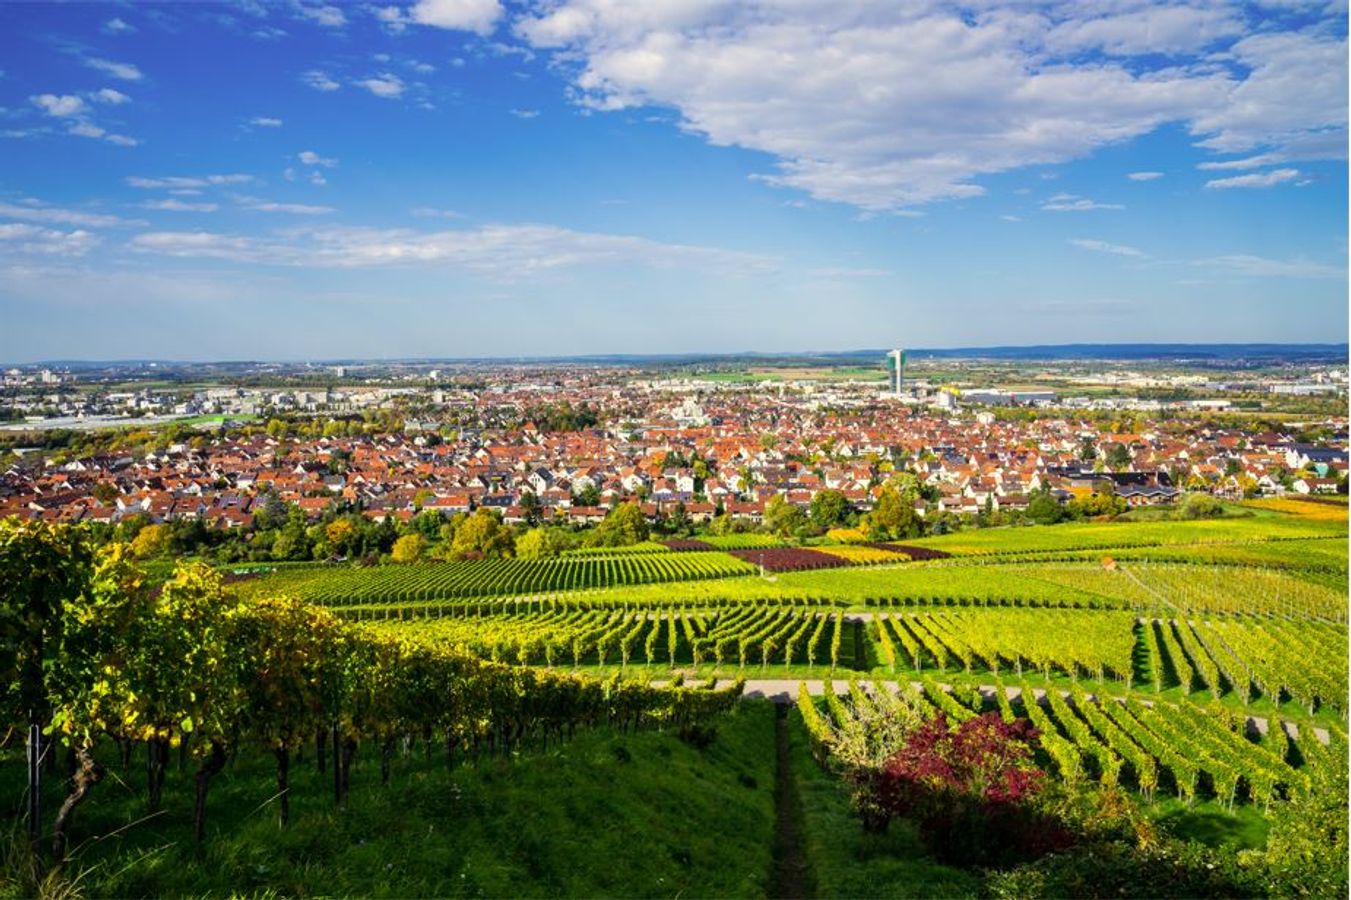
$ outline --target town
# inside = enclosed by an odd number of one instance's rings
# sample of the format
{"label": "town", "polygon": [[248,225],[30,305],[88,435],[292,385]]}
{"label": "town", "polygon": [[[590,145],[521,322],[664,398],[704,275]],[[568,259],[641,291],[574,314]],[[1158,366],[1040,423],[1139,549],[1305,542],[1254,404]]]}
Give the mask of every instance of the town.
{"label": "town", "polygon": [[[233,375],[241,382],[179,387],[116,375],[122,390],[111,391],[85,373],[11,370],[6,376],[9,410],[31,411],[37,393],[49,394],[57,415],[88,414],[102,429],[60,430],[65,418],[12,424],[0,490],[0,516],[111,525],[195,522],[211,530],[251,532],[264,504],[293,506],[311,524],[345,514],[395,526],[489,509],[506,525],[560,525],[576,530],[598,524],[620,503],[635,502],[653,527],[820,531],[871,511],[885,485],[904,479],[908,536],[1047,518],[1028,507],[1039,493],[1068,509],[1088,496],[1110,498],[1096,513],[1171,504],[1190,491],[1226,498],[1345,493],[1347,480],[1346,414],[1224,415],[1230,400],[1143,401],[1102,396],[1101,385],[1226,388],[1342,406],[1346,395],[1346,368],[1333,363],[1297,367],[1280,379],[1230,371],[1204,373],[1080,363],[1067,379],[1098,388],[1098,398],[1062,396],[1057,388],[1004,390],[967,384],[971,362],[912,365],[909,380],[896,350],[874,371],[825,368],[701,373],[652,367],[577,365],[442,368],[331,368]],[[1044,364],[1018,364],[1000,374],[1033,384],[1052,369]],[[154,411],[113,428],[99,416],[111,408]],[[774,499],[802,511],[802,517],[765,523]],[[285,554],[334,552],[324,542]],[[814,503],[837,511],[811,518]]]}

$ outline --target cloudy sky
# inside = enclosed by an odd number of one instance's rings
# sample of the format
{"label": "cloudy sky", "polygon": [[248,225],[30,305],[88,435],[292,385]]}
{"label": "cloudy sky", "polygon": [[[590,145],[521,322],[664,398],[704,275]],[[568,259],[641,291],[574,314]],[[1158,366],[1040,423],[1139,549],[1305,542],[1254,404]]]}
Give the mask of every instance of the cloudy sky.
{"label": "cloudy sky", "polygon": [[238,1],[233,3],[0,4],[0,361],[64,358],[284,359],[924,347],[1115,341],[1344,341],[1347,333],[1347,16],[1344,2],[923,2],[811,0],[438,0],[393,4]]}

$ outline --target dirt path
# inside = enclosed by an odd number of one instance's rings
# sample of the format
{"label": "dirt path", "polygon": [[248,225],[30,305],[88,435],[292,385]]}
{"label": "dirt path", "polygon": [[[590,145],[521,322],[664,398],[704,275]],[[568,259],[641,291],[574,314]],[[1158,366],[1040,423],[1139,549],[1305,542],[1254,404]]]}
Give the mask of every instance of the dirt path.
{"label": "dirt path", "polygon": [[787,706],[779,705],[775,723],[776,773],[774,794],[776,817],[773,857],[768,896],[777,900],[798,900],[814,895],[803,844],[800,799],[797,792],[789,750]]}

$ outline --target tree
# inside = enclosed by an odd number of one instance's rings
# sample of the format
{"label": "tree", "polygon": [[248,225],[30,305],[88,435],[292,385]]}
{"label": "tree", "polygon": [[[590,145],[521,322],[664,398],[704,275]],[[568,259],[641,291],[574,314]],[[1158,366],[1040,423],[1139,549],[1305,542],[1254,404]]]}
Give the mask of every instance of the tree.
{"label": "tree", "polygon": [[880,830],[893,816],[913,819],[930,850],[943,862],[975,866],[1004,865],[1029,859],[1071,845],[1072,837],[1062,824],[1037,811],[1032,804],[1045,783],[1045,774],[1035,764],[1036,729],[1025,718],[1005,723],[997,713],[988,713],[951,727],[942,714],[912,730],[904,745],[878,769],[857,774],[865,822]]}
{"label": "tree", "polygon": [[1029,498],[1026,514],[1028,519],[1038,524],[1047,525],[1054,524],[1062,520],[1065,514],[1064,509],[1048,488],[1043,487],[1032,492]]}
{"label": "tree", "polygon": [[775,495],[766,502],[763,515],[763,522],[765,529],[772,533],[786,537],[795,533],[806,521],[806,516],[798,506],[789,502],[781,495]]}
{"label": "tree", "polygon": [[566,530],[554,527],[538,527],[530,530],[516,540],[516,553],[519,559],[539,559],[556,557],[573,546],[576,542],[575,536]]}
{"label": "tree", "polygon": [[1179,518],[1186,519],[1212,518],[1223,515],[1224,509],[1219,500],[1209,493],[1200,492],[1188,493],[1178,509],[1177,513]]}
{"label": "tree", "polygon": [[918,536],[922,529],[912,501],[904,499],[900,490],[896,484],[889,483],[882,488],[872,511],[868,514],[866,523],[869,536],[874,540],[891,540]]}
{"label": "tree", "polygon": [[345,554],[349,549],[357,530],[352,521],[346,518],[340,518],[332,521],[325,527],[324,532],[327,541],[336,553]]}
{"label": "tree", "polygon": [[1129,467],[1133,459],[1129,448],[1123,443],[1113,444],[1107,455],[1107,465],[1111,467],[1113,471],[1124,471]]}
{"label": "tree", "polygon": [[341,647],[342,624],[328,612],[288,597],[264,598],[250,606],[240,618],[236,632],[239,645],[250,648],[243,661],[241,681],[247,691],[246,716],[249,731],[261,737],[275,757],[279,822],[284,827],[289,821],[289,779],[290,753],[317,731],[328,724],[322,688],[335,676],[329,671],[335,664],[334,648]]}
{"label": "tree", "polygon": [[498,515],[486,508],[479,508],[456,528],[451,547],[453,556],[461,559],[470,557],[493,558],[512,556],[514,551],[514,539],[510,530],[503,527]]}
{"label": "tree", "polygon": [[112,504],[120,494],[116,484],[108,481],[101,481],[94,486],[92,492],[93,496],[103,505],[108,506]]}
{"label": "tree", "polygon": [[161,555],[168,550],[171,539],[171,529],[165,524],[151,524],[142,529],[133,540],[131,544],[131,550],[138,559],[146,559]]}
{"label": "tree", "polygon": [[29,760],[28,797],[29,837],[35,851],[41,835],[40,773],[36,762],[41,758],[42,732],[51,715],[51,701],[46,678],[60,644],[65,604],[85,592],[93,559],[84,532],[65,526],[7,518],[0,521],[0,620],[0,691],[5,719],[10,722],[26,721]]}
{"label": "tree", "polygon": [[589,536],[588,543],[593,546],[627,546],[645,541],[649,535],[649,526],[641,509],[636,503],[626,502],[615,507]]}
{"label": "tree", "polygon": [[194,830],[198,841],[204,837],[206,800],[211,779],[222,770],[227,760],[227,749],[245,705],[240,671],[247,653],[234,637],[239,602],[224,590],[220,574],[202,564],[180,565],[157,596],[140,654],[128,665],[137,686],[136,720],[143,724],[143,733],[170,746],[186,743],[192,756],[200,761],[195,777]]}
{"label": "tree", "polygon": [[542,504],[538,497],[531,491],[522,491],[520,498],[520,505],[523,511],[526,521],[532,524],[537,524],[540,522],[542,513]]}
{"label": "tree", "polygon": [[828,489],[817,492],[812,499],[810,507],[810,516],[814,524],[822,528],[829,528],[847,521],[850,510],[849,502],[840,491]]}
{"label": "tree", "polygon": [[393,545],[392,554],[393,561],[397,563],[409,563],[416,562],[421,556],[425,548],[425,540],[421,533],[412,533],[399,538]]}
{"label": "tree", "polygon": [[600,501],[600,492],[595,484],[588,483],[578,491],[573,492],[571,499],[572,504],[576,506],[589,507],[594,507],[599,505]]}
{"label": "tree", "polygon": [[52,732],[68,747],[77,762],[53,828],[53,858],[59,866],[64,860],[69,827],[76,808],[104,775],[104,769],[93,757],[94,742],[104,733],[125,740],[136,734],[137,692],[142,686],[132,662],[142,657],[141,644],[154,630],[147,628],[155,604],[143,573],[132,564],[125,544],[110,544],[101,551],[90,578],[88,589],[65,605],[59,649],[48,682],[54,709],[51,721]]}

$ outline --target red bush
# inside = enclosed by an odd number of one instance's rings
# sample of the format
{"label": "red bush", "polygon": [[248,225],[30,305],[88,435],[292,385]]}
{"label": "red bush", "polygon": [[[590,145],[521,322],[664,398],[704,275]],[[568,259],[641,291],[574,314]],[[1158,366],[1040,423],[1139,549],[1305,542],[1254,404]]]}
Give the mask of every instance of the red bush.
{"label": "red bush", "polygon": [[904,745],[877,770],[860,775],[859,805],[867,828],[884,829],[893,816],[913,820],[930,851],[945,863],[972,866],[996,866],[1022,862],[1071,845],[1073,837],[1061,821],[1040,811],[1035,803],[1047,776],[1035,765],[1034,746],[1039,732],[1024,718],[1008,724],[994,713],[968,720],[953,729],[941,714],[913,731]]}

